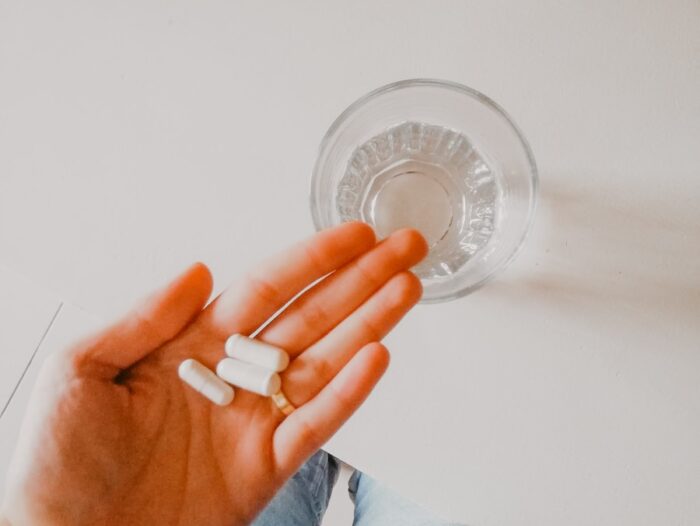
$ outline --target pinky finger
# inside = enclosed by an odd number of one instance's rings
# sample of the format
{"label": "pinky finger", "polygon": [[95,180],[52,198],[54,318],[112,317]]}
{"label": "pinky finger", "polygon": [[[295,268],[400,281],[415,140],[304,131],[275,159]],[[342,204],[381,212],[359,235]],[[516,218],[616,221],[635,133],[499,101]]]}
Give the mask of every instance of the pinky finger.
{"label": "pinky finger", "polygon": [[278,470],[285,476],[291,475],[317,450],[330,439],[333,435],[366,399],[389,365],[389,352],[381,343],[371,343],[364,346],[338,374],[312,399],[297,409],[280,424],[275,433],[273,445],[273,450]]}

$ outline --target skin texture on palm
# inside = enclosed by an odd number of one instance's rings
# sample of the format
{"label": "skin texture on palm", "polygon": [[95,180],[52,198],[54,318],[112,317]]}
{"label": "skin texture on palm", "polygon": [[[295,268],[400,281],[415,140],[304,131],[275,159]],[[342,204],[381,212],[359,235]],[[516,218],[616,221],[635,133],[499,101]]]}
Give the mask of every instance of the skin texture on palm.
{"label": "skin texture on palm", "polygon": [[[3,515],[12,525],[29,524],[188,524],[225,525],[249,523],[304,461],[323,444],[362,403],[388,366],[389,352],[378,342],[421,297],[420,283],[408,270],[425,256],[428,247],[416,231],[400,231],[376,245],[372,230],[364,224],[351,223],[323,232],[263,264],[208,305],[213,281],[205,265],[197,264],[108,329],[47,360],[40,374],[10,473]],[[238,389],[233,403],[226,407],[215,406],[177,379],[177,367],[184,358],[194,357],[212,369],[223,356],[223,343],[230,333],[252,333],[295,296],[323,276],[323,280],[299,296],[256,337],[286,349],[293,361],[282,375],[284,392],[298,409],[286,419],[269,399]]]}

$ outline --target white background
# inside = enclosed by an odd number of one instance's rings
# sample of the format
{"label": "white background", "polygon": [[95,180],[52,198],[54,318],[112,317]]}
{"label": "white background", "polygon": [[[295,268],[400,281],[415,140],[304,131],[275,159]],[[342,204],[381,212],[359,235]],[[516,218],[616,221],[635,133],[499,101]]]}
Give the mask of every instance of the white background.
{"label": "white background", "polygon": [[99,316],[110,316],[196,258],[211,264],[219,288],[262,256],[312,231],[308,207],[308,181],[318,144],[328,125],[354,99],[380,85],[407,77],[440,77],[464,83],[491,96],[510,113],[530,141],[541,172],[542,194],[533,232],[522,255],[497,281],[460,302],[419,307],[387,342],[394,352],[392,368],[377,393],[330,445],[331,451],[445,515],[476,525],[700,524],[700,128],[700,4],[693,0],[657,2],[408,2],[5,2],[0,5],[0,262],[53,288],[58,295]]}

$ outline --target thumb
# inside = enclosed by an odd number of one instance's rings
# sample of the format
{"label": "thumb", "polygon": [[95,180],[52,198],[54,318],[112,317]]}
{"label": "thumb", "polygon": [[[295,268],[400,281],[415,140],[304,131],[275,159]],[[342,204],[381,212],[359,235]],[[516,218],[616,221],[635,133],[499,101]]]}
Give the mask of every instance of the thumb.
{"label": "thumb", "polygon": [[73,363],[78,374],[96,370],[113,378],[120,371],[131,366],[175,336],[204,308],[212,290],[212,277],[207,267],[201,263],[195,263],[167,285],[149,296],[133,309],[123,318],[77,346],[73,353]]}

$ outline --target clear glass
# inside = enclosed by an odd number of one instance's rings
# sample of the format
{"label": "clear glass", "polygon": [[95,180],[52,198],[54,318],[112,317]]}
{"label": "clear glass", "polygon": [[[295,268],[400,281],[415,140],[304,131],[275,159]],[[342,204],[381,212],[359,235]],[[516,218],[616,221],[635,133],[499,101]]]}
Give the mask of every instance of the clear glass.
{"label": "clear glass", "polygon": [[399,227],[410,226],[422,231],[430,246],[428,258],[414,269],[424,285],[423,303],[445,301],[465,295],[482,285],[513,260],[523,243],[532,221],[536,200],[538,180],[534,157],[524,137],[505,111],[487,97],[471,88],[447,81],[417,79],[397,82],[377,89],[352,104],[334,122],[323,139],[311,182],[311,210],[315,227],[321,229],[356,219],[370,223],[381,239]]}

